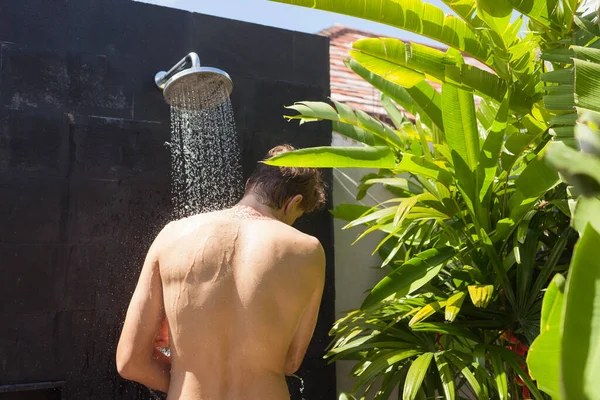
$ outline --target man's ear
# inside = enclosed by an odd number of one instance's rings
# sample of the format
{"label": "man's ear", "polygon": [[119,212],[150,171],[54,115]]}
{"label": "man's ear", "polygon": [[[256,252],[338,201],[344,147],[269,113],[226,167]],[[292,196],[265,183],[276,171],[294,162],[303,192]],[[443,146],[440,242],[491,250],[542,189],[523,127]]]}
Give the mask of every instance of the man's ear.
{"label": "man's ear", "polygon": [[285,214],[289,213],[293,206],[299,206],[301,203],[303,199],[303,195],[299,194],[291,198],[287,203],[284,210]]}

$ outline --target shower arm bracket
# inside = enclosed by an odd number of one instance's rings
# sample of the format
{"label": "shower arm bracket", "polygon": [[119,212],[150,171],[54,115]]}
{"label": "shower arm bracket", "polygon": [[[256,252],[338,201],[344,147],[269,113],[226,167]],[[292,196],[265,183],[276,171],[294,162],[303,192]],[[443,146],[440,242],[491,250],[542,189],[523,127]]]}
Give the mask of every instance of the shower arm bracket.
{"label": "shower arm bracket", "polygon": [[185,57],[172,67],[168,72],[164,71],[158,72],[155,76],[155,82],[158,88],[163,89],[167,81],[174,75],[178,72],[186,68],[193,68],[200,67],[200,61],[199,57],[196,53],[192,52]]}

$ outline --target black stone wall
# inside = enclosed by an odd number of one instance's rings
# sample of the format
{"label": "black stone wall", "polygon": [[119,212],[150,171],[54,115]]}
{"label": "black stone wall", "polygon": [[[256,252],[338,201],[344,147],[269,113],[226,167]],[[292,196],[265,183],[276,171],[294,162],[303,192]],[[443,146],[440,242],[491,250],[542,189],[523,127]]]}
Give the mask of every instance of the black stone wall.
{"label": "black stone wall", "polygon": [[[243,154],[245,178],[270,147],[285,142],[301,147],[330,144],[330,128],[325,124],[310,124],[301,128],[283,121],[283,106],[304,99],[323,100],[329,95],[328,43],[326,38],[122,0],[14,0],[0,2],[0,398],[46,398],[39,392],[6,393],[10,385],[58,381],[65,399],[150,399],[147,389],[118,378],[114,364],[114,353],[124,314],[149,244],[170,215],[170,158],[164,143],[170,138],[169,108],[152,82],[156,71],[167,69],[190,51],[197,51],[203,64],[227,70],[234,82],[232,101]],[[332,220],[326,211],[300,220],[297,227],[320,238],[328,255],[327,281],[318,328],[299,375],[306,380],[305,398],[310,400],[335,398],[334,368],[321,360],[334,314]],[[296,382],[289,383],[294,397],[299,399]]]}

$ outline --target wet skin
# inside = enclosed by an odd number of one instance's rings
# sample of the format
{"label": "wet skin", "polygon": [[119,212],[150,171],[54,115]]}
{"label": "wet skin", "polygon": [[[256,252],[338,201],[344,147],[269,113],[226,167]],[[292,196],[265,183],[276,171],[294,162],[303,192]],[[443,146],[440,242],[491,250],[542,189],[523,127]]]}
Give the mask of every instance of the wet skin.
{"label": "wet skin", "polygon": [[[117,365],[122,376],[168,393],[168,399],[248,399],[277,400],[290,399],[284,375],[292,375],[300,366],[315,328],[324,283],[325,261],[323,250],[319,241],[273,218],[265,217],[250,207],[236,207],[231,210],[198,215],[171,223],[157,237],[150,249],[128,311],[117,353]],[[164,357],[154,347],[167,345],[171,347],[171,358]]]}

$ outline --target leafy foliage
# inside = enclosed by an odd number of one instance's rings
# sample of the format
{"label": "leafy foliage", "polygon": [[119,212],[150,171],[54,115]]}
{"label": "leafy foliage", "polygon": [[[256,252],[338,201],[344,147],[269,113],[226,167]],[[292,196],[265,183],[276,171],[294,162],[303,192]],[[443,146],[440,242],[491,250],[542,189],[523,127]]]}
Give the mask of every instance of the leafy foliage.
{"label": "leafy foliage", "polygon": [[[577,143],[573,128],[579,111],[598,108],[600,32],[596,13],[579,13],[579,0],[443,0],[458,16],[445,16],[440,9],[419,0],[357,0],[341,2],[330,0],[276,0],[281,2],[331,11],[380,22],[428,37],[450,47],[445,50],[388,38],[364,39],[353,44],[347,66],[383,93],[382,101],[393,126],[343,104],[301,102],[288,107],[298,113],[287,118],[305,123],[328,119],[336,132],[360,143],[358,147],[305,149],[279,156],[266,162],[272,165],[335,167],[376,167],[380,171],[363,178],[359,192],[362,197],[373,185],[382,185],[392,193],[392,199],[371,208],[343,204],[332,211],[335,216],[349,221],[346,229],[364,228],[356,240],[378,230],[386,235],[376,248],[387,274],[370,292],[360,308],[339,319],[330,332],[333,337],[327,356],[330,360],[351,359],[357,362],[352,372],[356,379],[351,395],[361,398],[371,393],[377,399],[387,399],[395,386],[406,399],[443,395],[450,400],[470,392],[480,399],[546,398],[529,376],[524,358],[530,345],[540,333],[540,317],[545,337],[553,336],[547,321],[557,317],[542,305],[543,290],[557,271],[567,271],[577,233],[570,225],[571,208],[588,210],[573,220],[577,231],[589,223],[600,228],[600,203],[581,199],[574,205],[572,190],[562,183],[555,167],[587,195],[600,193],[599,168],[585,168],[575,157],[593,162],[572,148]],[[581,144],[600,153],[600,140],[583,132]],[[463,53],[481,61],[480,67],[466,64]],[[413,122],[400,114],[398,105],[415,117]],[[553,395],[556,386],[542,384],[540,388]],[[428,82],[442,83],[441,94]],[[524,19],[528,19],[528,32],[523,32]],[[536,370],[534,377],[550,376]],[[587,381],[576,390],[586,390]],[[590,325],[580,329],[590,333]]]}
{"label": "leafy foliage", "polygon": [[[573,185],[572,191],[583,194],[574,200],[574,225],[582,234],[574,254],[567,282],[562,275],[557,274],[546,292],[543,302],[541,335],[534,341],[527,359],[528,364],[541,389],[552,395],[552,399],[600,399],[600,384],[597,379],[597,371],[600,366],[600,296],[596,289],[600,282],[600,268],[597,261],[600,256],[597,245],[600,239],[597,227],[600,177],[595,175],[596,163],[600,157],[600,115],[592,111],[587,111],[578,122],[575,137],[579,151],[570,148],[559,142],[553,144],[548,161],[561,171],[567,182]],[[565,155],[559,154],[564,151]]]}

